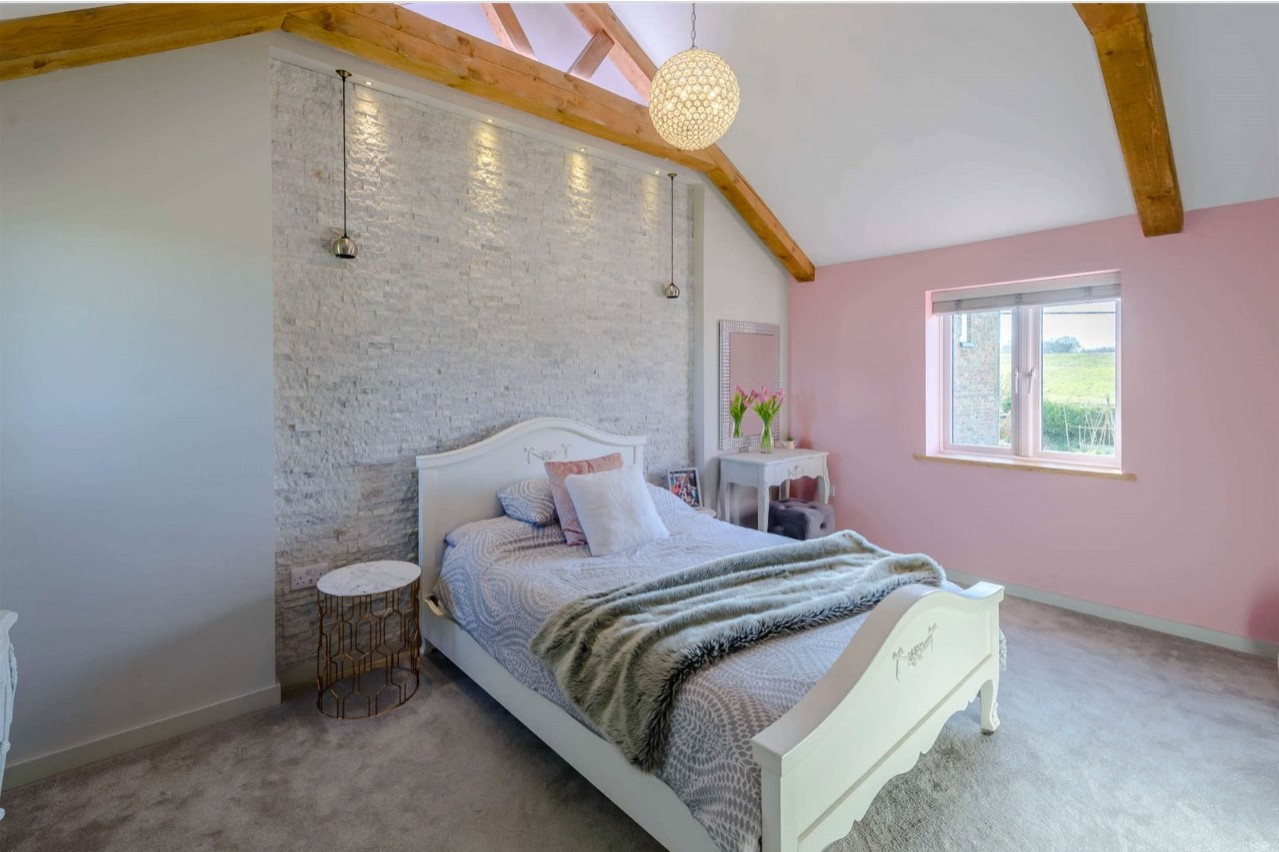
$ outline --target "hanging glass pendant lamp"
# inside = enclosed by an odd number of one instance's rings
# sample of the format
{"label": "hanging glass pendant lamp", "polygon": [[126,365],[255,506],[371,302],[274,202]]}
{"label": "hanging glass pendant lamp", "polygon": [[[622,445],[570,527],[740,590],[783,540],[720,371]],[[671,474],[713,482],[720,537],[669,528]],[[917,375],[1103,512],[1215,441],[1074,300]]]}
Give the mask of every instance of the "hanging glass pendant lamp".
{"label": "hanging glass pendant lamp", "polygon": [[692,12],[692,47],[668,59],[658,70],[652,81],[648,108],[653,125],[663,140],[681,150],[696,150],[710,147],[725,134],[735,119],[740,102],[740,91],[736,76],[726,61],[716,54],[696,46],[696,11],[694,2]]}
{"label": "hanging glass pendant lamp", "polygon": [[681,292],[674,279],[675,257],[675,180],[677,173],[667,173],[670,180],[670,221],[671,225],[670,258],[670,267],[671,275],[669,284],[662,290],[667,299],[679,299]]}
{"label": "hanging glass pendant lamp", "polygon": [[356,257],[358,248],[354,240],[350,238],[347,232],[347,142],[346,117],[347,110],[346,101],[347,79],[351,76],[351,72],[339,68],[336,73],[340,76],[342,83],[342,132],[343,154],[343,226],[342,235],[334,240],[331,246],[332,253],[338,258],[347,259],[352,259]]}

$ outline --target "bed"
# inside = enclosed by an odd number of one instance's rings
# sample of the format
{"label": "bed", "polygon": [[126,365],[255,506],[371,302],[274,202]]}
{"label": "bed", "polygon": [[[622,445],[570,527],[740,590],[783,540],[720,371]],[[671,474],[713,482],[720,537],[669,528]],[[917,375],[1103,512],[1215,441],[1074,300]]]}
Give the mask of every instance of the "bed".
{"label": "bed", "polygon": [[[542,475],[544,461],[586,458],[617,452],[642,469],[644,438],[609,434],[570,420],[545,418],[523,422],[479,443],[449,452],[418,457],[423,639],[436,647],[667,848],[685,852],[761,847],[766,852],[820,850],[846,834],[890,777],[909,770],[932,745],[946,720],[979,696],[981,730],[995,731],[999,665],[998,607],[1003,588],[983,583],[970,588],[910,586],[894,591],[869,613],[781,640],[806,640],[803,656],[821,667],[788,680],[775,671],[778,687],[758,690],[762,697],[730,692],[744,665],[766,680],[779,663],[760,650],[774,639],[721,661],[690,680],[678,701],[689,720],[672,726],[672,767],[650,776],[632,767],[612,744],[594,733],[526,654],[526,634],[547,611],[568,596],[597,591],[631,575],[619,559],[591,560],[578,547],[576,567],[567,545],[521,540],[518,520],[471,523],[502,517],[496,491],[521,479]],[[673,537],[632,559],[644,571],[666,562],[692,565],[727,549],[755,549],[775,540],[766,534],[731,526],[669,504],[659,506]],[[504,544],[548,566],[540,581],[488,557]],[[719,723],[726,708],[764,726],[753,737]],[[708,740],[699,757],[674,746],[682,723],[687,741]],[[736,750],[737,761],[708,762],[708,755]],[[748,787],[741,777],[747,760],[759,766]],[[466,523],[471,525],[447,547],[444,537]],[[713,742],[719,736],[741,741],[734,747]],[[467,580],[468,570],[483,580]]]}

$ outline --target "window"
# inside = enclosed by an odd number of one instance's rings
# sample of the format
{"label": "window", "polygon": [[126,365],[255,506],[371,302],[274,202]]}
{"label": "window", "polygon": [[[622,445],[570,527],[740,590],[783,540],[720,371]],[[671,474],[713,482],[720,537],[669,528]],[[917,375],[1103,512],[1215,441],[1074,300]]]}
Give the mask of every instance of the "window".
{"label": "window", "polygon": [[1117,272],[933,292],[932,311],[942,360],[939,381],[940,449],[943,453],[992,456],[1092,467],[1120,467],[1120,286]]}

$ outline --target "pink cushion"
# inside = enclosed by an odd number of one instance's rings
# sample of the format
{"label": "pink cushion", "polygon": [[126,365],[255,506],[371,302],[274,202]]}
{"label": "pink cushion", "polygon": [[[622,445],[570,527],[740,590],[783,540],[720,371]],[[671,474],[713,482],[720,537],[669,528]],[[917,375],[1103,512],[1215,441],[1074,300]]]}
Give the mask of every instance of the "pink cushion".
{"label": "pink cushion", "polygon": [[620,469],[624,466],[623,459],[620,453],[613,453],[594,459],[559,462],[545,462],[545,468],[559,519],[567,543],[571,545],[580,545],[588,543],[565,483],[567,476]]}

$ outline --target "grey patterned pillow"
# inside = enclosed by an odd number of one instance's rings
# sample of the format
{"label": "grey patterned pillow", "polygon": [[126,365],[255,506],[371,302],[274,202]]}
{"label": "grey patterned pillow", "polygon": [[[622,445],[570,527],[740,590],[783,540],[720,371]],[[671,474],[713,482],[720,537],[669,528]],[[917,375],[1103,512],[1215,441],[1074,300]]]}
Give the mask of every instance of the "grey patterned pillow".
{"label": "grey patterned pillow", "polygon": [[531,478],[516,483],[500,490],[498,496],[506,516],[538,526],[546,526],[555,522],[557,516],[550,484],[546,478]]}

